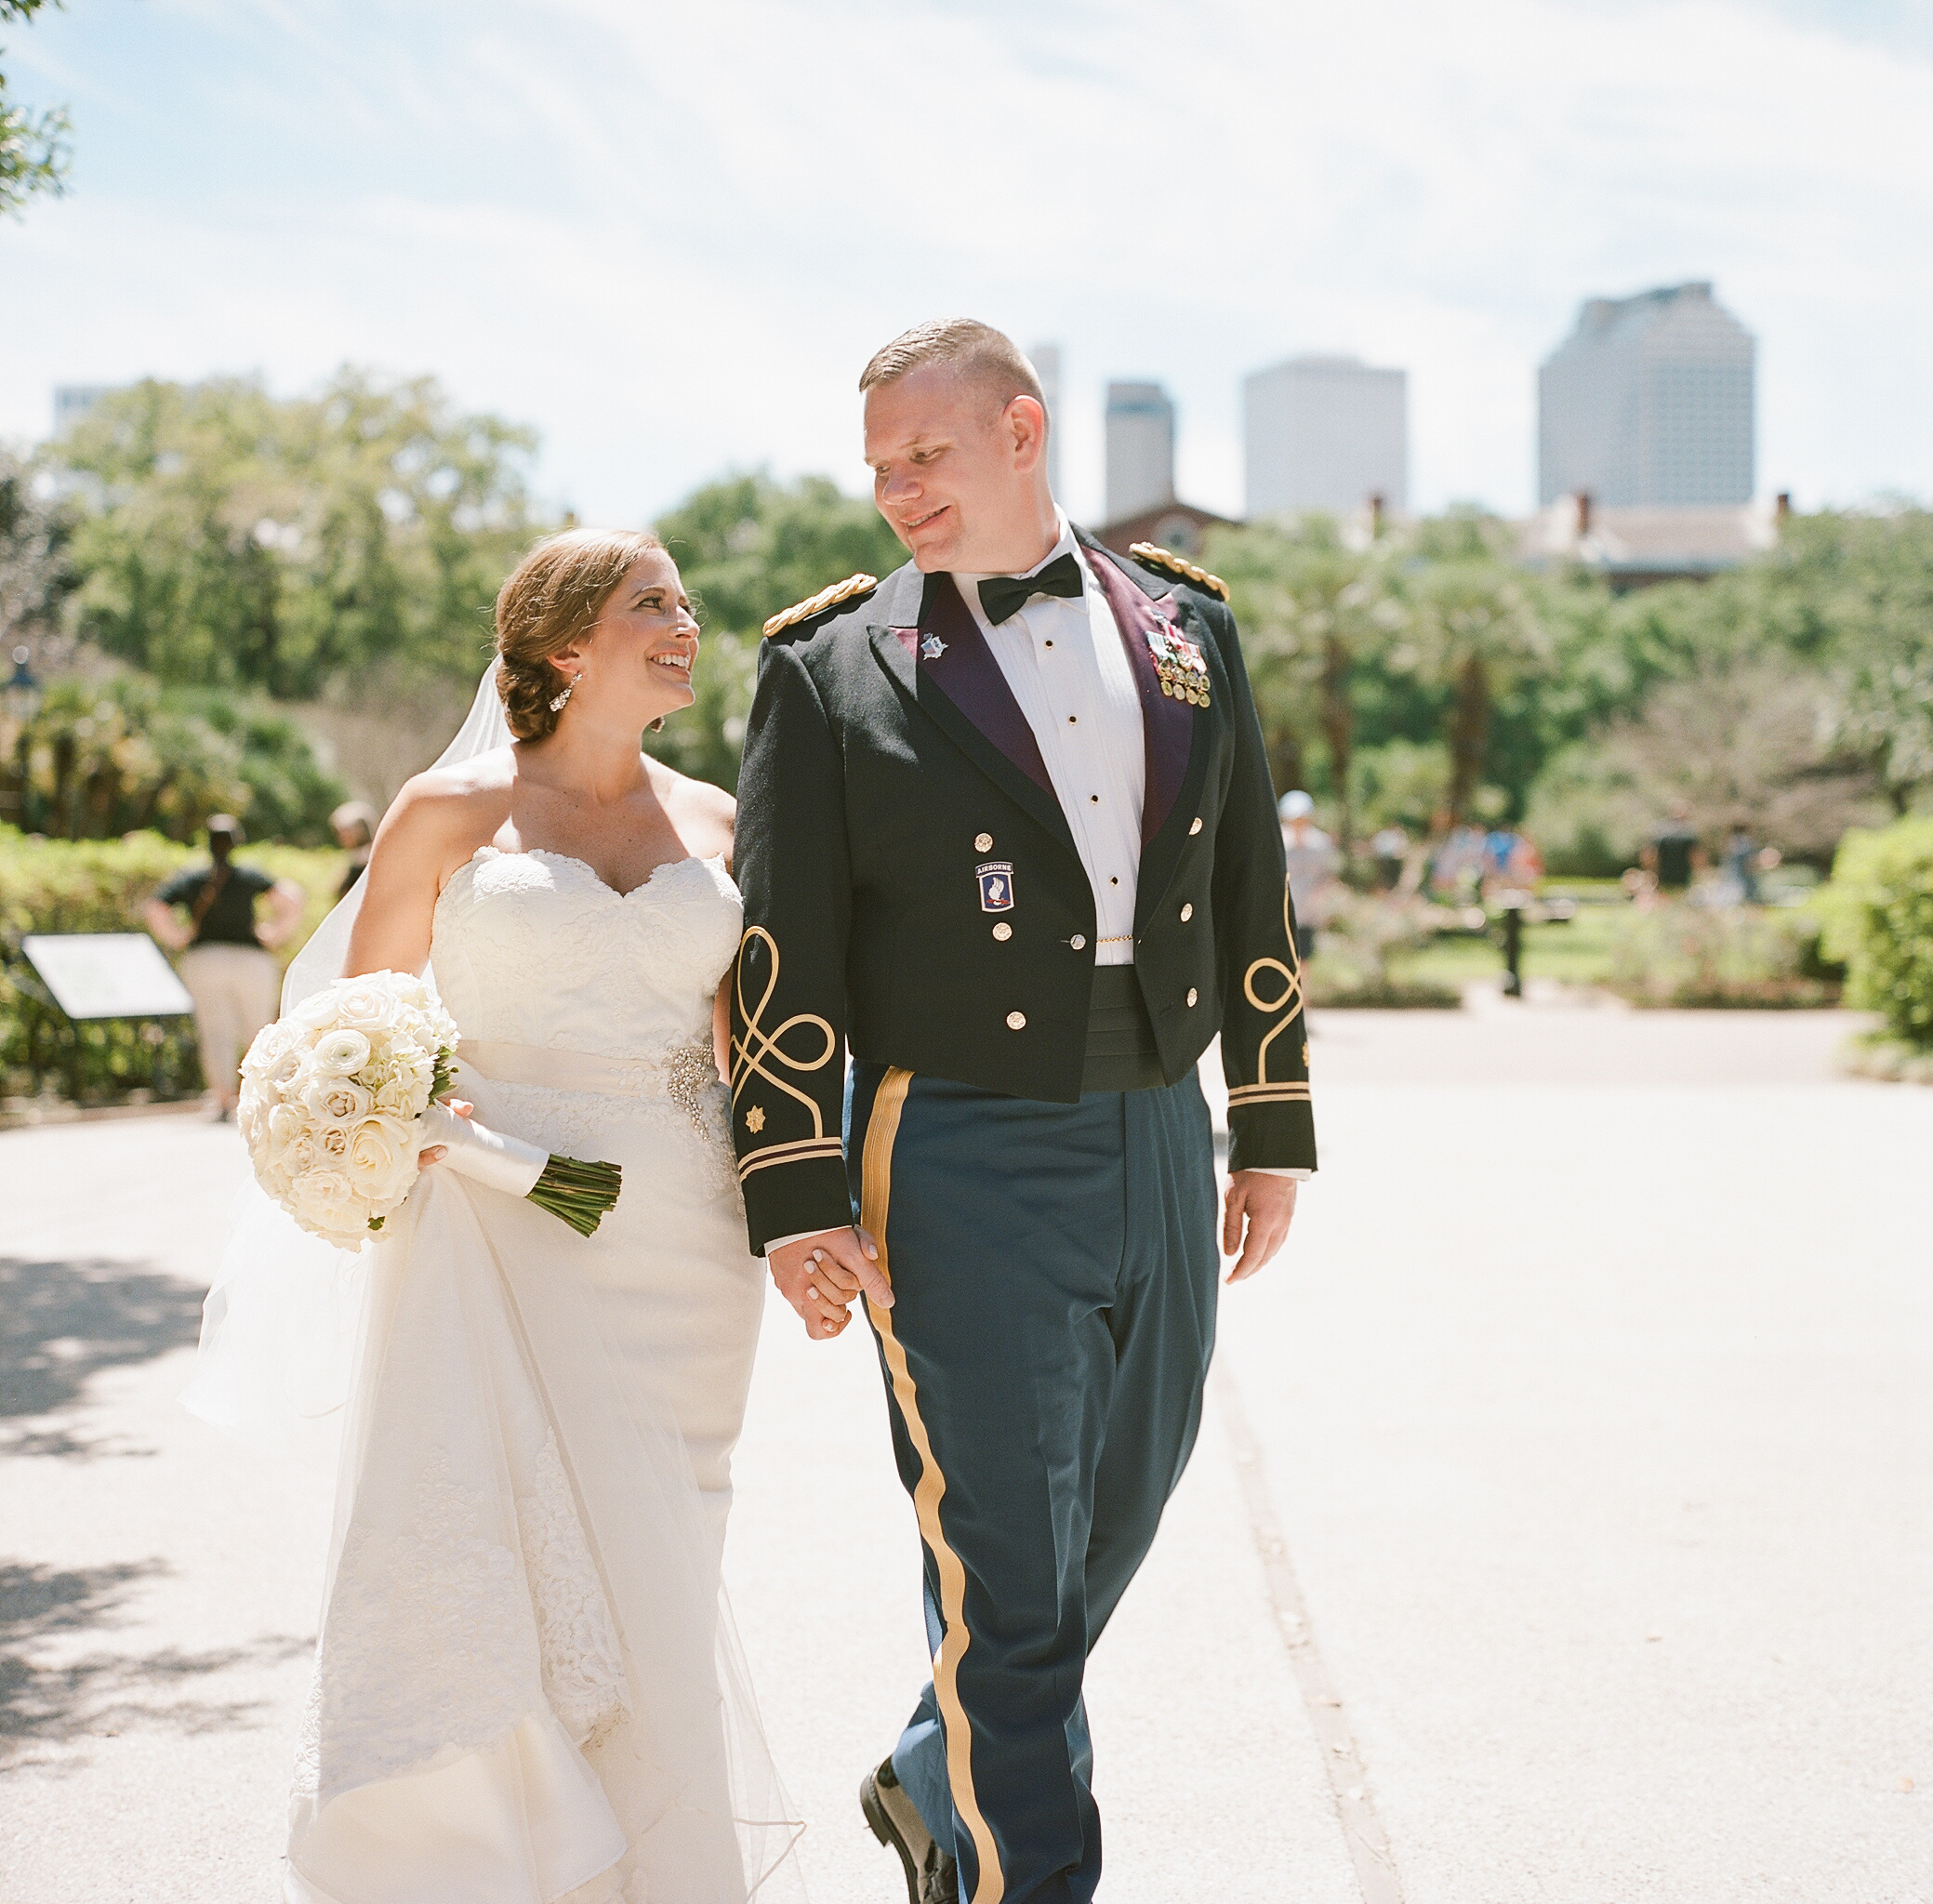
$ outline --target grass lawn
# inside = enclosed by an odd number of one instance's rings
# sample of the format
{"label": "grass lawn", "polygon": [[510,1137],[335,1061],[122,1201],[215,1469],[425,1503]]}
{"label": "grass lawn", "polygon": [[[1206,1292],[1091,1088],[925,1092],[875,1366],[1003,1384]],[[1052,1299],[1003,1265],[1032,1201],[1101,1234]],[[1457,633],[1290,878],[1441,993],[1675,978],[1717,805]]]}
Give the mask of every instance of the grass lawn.
{"label": "grass lawn", "polygon": [[[1528,925],[1524,931],[1519,969],[1524,979],[1549,979],[1578,985],[1602,985],[1609,975],[1611,949],[1617,921],[1624,915],[1622,906],[1583,905],[1570,922]],[[1404,983],[1434,983],[1456,989],[1468,983],[1500,976],[1504,969],[1502,945],[1484,936],[1442,938],[1423,951],[1397,956],[1391,962],[1392,978]],[[1315,961],[1319,968],[1321,954],[1319,941]]]}

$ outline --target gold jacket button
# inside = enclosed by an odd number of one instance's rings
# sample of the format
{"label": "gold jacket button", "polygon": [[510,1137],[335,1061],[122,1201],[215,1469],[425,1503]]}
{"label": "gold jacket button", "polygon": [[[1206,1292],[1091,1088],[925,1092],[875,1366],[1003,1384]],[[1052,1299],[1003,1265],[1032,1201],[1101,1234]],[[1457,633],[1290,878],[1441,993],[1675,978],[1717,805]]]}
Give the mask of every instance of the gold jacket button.
{"label": "gold jacket button", "polygon": [[1181,921],[1185,923],[1192,919],[1194,909],[1191,903],[1186,903],[1182,907],[1179,915]]}
{"label": "gold jacket button", "polygon": [[1193,820],[1189,829],[1190,838],[1198,835],[1202,831],[1204,823],[1202,817],[1198,815]]}
{"label": "gold jacket button", "polygon": [[977,852],[984,853],[991,851],[994,843],[992,836],[985,832],[980,832],[974,839],[974,848]]}
{"label": "gold jacket button", "polygon": [[1070,947],[1078,952],[1085,948],[1087,941],[1084,935],[1077,933],[1069,940]]}
{"label": "gold jacket button", "polygon": [[1004,943],[1013,937],[1013,928],[1011,924],[1003,920],[993,925],[991,932],[994,939]]}
{"label": "gold jacket button", "polygon": [[1025,1012],[1014,1011],[1007,1014],[1006,1023],[1010,1029],[1017,1031],[1025,1028],[1027,1021]]}
{"label": "gold jacket button", "polygon": [[1197,1004],[1198,996],[1198,989],[1191,987],[1186,996],[1186,1005],[1191,1008]]}

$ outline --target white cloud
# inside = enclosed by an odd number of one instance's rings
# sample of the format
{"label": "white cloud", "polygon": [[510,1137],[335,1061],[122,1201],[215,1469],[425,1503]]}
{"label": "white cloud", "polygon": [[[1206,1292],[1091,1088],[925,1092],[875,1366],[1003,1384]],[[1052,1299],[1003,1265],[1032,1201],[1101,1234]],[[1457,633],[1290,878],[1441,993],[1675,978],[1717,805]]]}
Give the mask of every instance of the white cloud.
{"label": "white cloud", "polygon": [[[1239,376],[1299,348],[1344,348],[1411,371],[1413,494],[1427,506],[1467,495],[1522,508],[1532,490],[1533,372],[1584,296],[1701,276],[1761,336],[1762,481],[1816,501],[1895,485],[1933,493],[1933,371],[1919,342],[1933,317],[1933,182],[1925,161],[1933,60],[1734,0],[1588,7],[1551,0],[1341,8],[1230,0],[1077,7],[721,0],[698,9],[593,0],[417,7],[162,0],[139,12],[48,17],[8,49],[37,97],[73,96],[84,146],[80,192],[0,234],[7,302],[35,314],[0,363],[0,432],[38,433],[52,382],[261,367],[278,388],[308,384],[343,358],[440,374],[462,400],[538,424],[549,486],[593,515],[636,519],[730,464],[858,474],[853,377],[872,347],[917,317],[968,310],[1067,353],[1067,483],[1077,513],[1098,509],[1100,384],[1108,377],[1158,376],[1182,404],[1184,489],[1213,506],[1239,507]],[[172,87],[133,83],[142,57],[178,62]]]}

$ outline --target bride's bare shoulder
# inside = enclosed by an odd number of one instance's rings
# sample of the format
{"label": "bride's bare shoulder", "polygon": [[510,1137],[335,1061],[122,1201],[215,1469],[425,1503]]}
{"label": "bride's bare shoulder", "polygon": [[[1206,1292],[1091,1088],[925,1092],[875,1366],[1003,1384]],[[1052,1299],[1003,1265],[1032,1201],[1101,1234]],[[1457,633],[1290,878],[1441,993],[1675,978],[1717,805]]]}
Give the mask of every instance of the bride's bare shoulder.
{"label": "bride's bare shoulder", "polygon": [[681,837],[703,858],[721,854],[730,861],[736,804],[732,795],[713,784],[686,776],[647,756],[647,765],[660,803],[672,819]]}
{"label": "bride's bare shoulder", "polygon": [[406,781],[384,817],[377,842],[409,853],[444,857],[460,845],[462,858],[495,837],[508,813],[516,774],[512,749],[506,747],[451,766],[426,771]]}

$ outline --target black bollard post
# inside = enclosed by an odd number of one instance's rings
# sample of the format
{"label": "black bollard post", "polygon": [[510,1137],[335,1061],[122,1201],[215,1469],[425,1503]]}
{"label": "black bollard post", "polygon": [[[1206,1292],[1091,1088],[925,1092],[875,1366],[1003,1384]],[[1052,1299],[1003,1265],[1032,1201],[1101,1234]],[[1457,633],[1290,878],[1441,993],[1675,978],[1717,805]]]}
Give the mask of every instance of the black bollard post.
{"label": "black bollard post", "polygon": [[1522,998],[1522,984],[1520,969],[1522,932],[1522,909],[1520,901],[1514,896],[1503,904],[1503,949],[1506,967],[1506,975],[1503,989],[1505,997]]}

